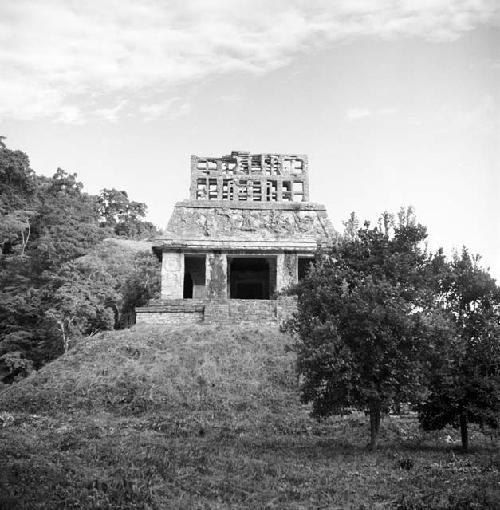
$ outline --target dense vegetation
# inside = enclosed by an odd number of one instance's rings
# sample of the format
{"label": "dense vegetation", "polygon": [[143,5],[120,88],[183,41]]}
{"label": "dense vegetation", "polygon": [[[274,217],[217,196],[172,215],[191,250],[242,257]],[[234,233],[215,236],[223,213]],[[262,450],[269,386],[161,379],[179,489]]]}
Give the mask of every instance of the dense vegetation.
{"label": "dense vegetation", "polygon": [[381,413],[408,403],[419,409],[422,426],[429,430],[442,428],[447,425],[460,426],[463,448],[468,449],[468,427],[471,422],[498,428],[500,415],[500,289],[487,271],[480,267],[478,257],[472,257],[466,249],[448,261],[441,251],[431,255],[423,246],[427,230],[416,222],[412,210],[402,209],[397,219],[386,213],[374,229],[367,223],[360,229],[354,216],[347,223],[346,236],[327,253],[320,253],[305,279],[292,290],[298,297],[298,311],[285,328],[299,337],[294,347],[298,356],[298,370],[304,379],[301,388],[303,402],[313,402],[313,413],[318,417],[348,412],[352,408],[368,410],[371,418],[371,448],[376,450]]}
{"label": "dense vegetation", "polygon": [[397,508],[404,510],[499,508],[499,481],[500,459],[495,441],[475,427],[471,430],[474,448],[466,457],[456,449],[461,440],[451,427],[437,433],[420,432],[416,416],[384,416],[380,428],[381,444],[376,455],[366,450],[367,419],[363,412],[320,420],[311,419],[309,406],[300,405],[295,370],[295,354],[285,348],[292,339],[272,328],[195,326],[167,330],[163,327],[136,326],[131,329],[101,333],[83,340],[60,358],[0,393],[0,508],[73,508],[208,509]]}
{"label": "dense vegetation", "polygon": [[[130,201],[125,192],[105,189],[98,197],[85,193],[75,174],[71,174],[59,168],[51,178],[38,175],[31,169],[28,157],[24,152],[9,150],[0,139],[0,384],[9,383],[24,376],[66,351],[76,338],[103,330],[126,325],[131,322],[134,306],[143,303],[157,290],[157,264],[147,247],[138,250],[130,244],[119,243],[119,239],[143,239],[155,234],[155,228],[151,223],[143,221],[146,210],[145,205]],[[118,241],[103,241],[114,236]]]}

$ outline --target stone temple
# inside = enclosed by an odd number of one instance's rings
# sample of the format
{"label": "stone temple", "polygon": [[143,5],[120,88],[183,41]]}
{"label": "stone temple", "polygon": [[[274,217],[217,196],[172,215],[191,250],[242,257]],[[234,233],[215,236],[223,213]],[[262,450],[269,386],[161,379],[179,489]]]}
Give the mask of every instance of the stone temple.
{"label": "stone temple", "polygon": [[282,291],[302,278],[318,247],[327,247],[335,239],[335,232],[329,220],[324,206],[309,201],[308,161],[306,155],[288,154],[252,154],[235,150],[229,156],[215,157],[191,156],[191,186],[189,199],[176,203],[165,235],[155,240],[153,251],[161,261],[161,298],[137,310],[137,323],[238,323],[243,321],[271,323],[278,323],[294,309],[294,299],[282,295]]}

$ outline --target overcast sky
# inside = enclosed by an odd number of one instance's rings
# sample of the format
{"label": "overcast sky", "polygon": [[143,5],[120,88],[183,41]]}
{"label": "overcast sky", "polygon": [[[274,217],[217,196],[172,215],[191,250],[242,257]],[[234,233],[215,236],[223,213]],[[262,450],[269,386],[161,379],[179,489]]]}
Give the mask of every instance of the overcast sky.
{"label": "overcast sky", "polygon": [[96,193],[105,186],[127,190],[132,199],[148,203],[150,220],[165,227],[175,202],[188,197],[190,154],[219,156],[234,151],[307,153],[310,161],[311,200],[325,204],[335,227],[339,229],[351,211],[374,221],[382,210],[396,211],[402,205],[415,205],[418,220],[429,228],[430,247],[460,248],[464,244],[481,256],[496,278],[500,279],[500,1],[494,0],[199,0],[0,0],[0,134],[7,136],[7,147],[28,152],[35,172],[51,175],[58,166],[77,174],[88,192]]}

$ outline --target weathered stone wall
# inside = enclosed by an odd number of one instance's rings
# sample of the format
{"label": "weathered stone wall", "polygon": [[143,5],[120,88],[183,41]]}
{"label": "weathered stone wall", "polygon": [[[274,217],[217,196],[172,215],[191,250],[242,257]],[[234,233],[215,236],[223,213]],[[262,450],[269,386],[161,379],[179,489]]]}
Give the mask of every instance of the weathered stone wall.
{"label": "weathered stone wall", "polygon": [[202,323],[204,315],[203,312],[141,312],[136,314],[136,323],[139,324],[178,325]]}
{"label": "weathered stone wall", "polygon": [[208,253],[206,261],[207,272],[206,275],[207,279],[206,283],[207,291],[207,297],[210,299],[218,299],[223,300],[227,299],[227,259],[226,254],[216,253]]}
{"label": "weathered stone wall", "polygon": [[254,325],[278,325],[289,317],[296,309],[296,299],[292,297],[281,297],[276,300],[245,300],[233,299],[224,301],[205,301],[203,305],[191,305],[188,300],[177,302],[174,306],[166,304],[162,306],[160,302],[154,306],[154,311],[149,307],[137,310],[137,324],[172,324],[179,325],[196,323],[230,325],[244,323]]}
{"label": "weathered stone wall", "polygon": [[297,283],[298,273],[298,258],[296,253],[282,253],[277,256],[277,291],[280,292]]}
{"label": "weathered stone wall", "polygon": [[281,296],[277,301],[278,305],[277,306],[277,319],[280,324],[285,320],[289,319],[297,310],[297,298],[293,296]]}
{"label": "weathered stone wall", "polygon": [[164,252],[162,256],[161,283],[161,299],[178,299],[183,297],[184,258],[183,253],[171,252]]}
{"label": "weathered stone wall", "polygon": [[252,323],[256,325],[263,324],[277,324],[277,305],[275,300],[264,300],[232,299],[224,303],[211,302],[206,304],[205,311],[205,317],[204,321],[209,324],[238,324],[244,322]]}
{"label": "weathered stone wall", "polygon": [[271,204],[245,203],[238,205],[228,205],[221,202],[216,205],[212,202],[204,203],[197,201],[187,201],[176,204],[167,228],[168,232],[167,237],[172,239],[207,238],[250,240],[257,240],[312,239],[325,243],[329,242],[334,238],[335,232],[328,218],[324,207],[313,204],[294,204],[294,206],[283,204]]}
{"label": "weathered stone wall", "polygon": [[286,201],[309,201],[308,159],[306,155],[288,154],[250,154],[249,152],[233,151],[230,155],[219,157],[205,157],[191,156],[191,199],[205,199],[237,201],[277,202]]}

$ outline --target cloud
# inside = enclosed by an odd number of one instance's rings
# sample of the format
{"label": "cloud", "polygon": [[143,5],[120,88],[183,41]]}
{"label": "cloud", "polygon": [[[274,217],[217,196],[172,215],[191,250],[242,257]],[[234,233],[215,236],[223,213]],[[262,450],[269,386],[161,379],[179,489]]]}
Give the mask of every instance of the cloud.
{"label": "cloud", "polygon": [[167,117],[170,119],[174,119],[189,114],[191,110],[191,105],[186,102],[182,102],[178,96],[164,101],[139,106],[139,112],[142,114],[144,121],[152,121],[162,117]]}
{"label": "cloud", "polygon": [[387,116],[392,115],[396,113],[396,109],[392,108],[384,108],[373,110],[362,108],[352,108],[347,110],[344,116],[344,119],[350,122],[353,122],[370,117],[377,116]]}
{"label": "cloud", "polygon": [[372,111],[368,109],[353,108],[348,110],[345,115],[345,119],[348,121],[355,121],[372,116]]}
{"label": "cloud", "polygon": [[[497,24],[500,18],[499,3],[495,0],[382,0],[338,0],[273,0],[173,0],[162,2],[154,0],[102,0],[91,2],[72,0],[18,0],[0,2],[0,116],[19,119],[50,118],[64,122],[81,122],[96,117],[113,122],[124,115],[155,115],[154,110],[166,112],[169,108],[154,98],[172,96],[172,88],[184,83],[196,83],[212,74],[240,72],[262,74],[289,64],[298,55],[316,48],[365,36],[393,39],[399,37],[419,37],[433,41],[449,41],[483,24]],[[190,107],[182,106],[184,113]]]}
{"label": "cloud", "polygon": [[218,100],[224,103],[235,103],[239,102],[243,100],[243,96],[239,94],[235,93],[231,94],[226,94],[219,96]]}
{"label": "cloud", "polygon": [[113,122],[117,121],[120,113],[122,112],[129,102],[127,99],[122,99],[115,105],[111,107],[103,108],[98,108],[95,112],[96,115],[108,121]]}

